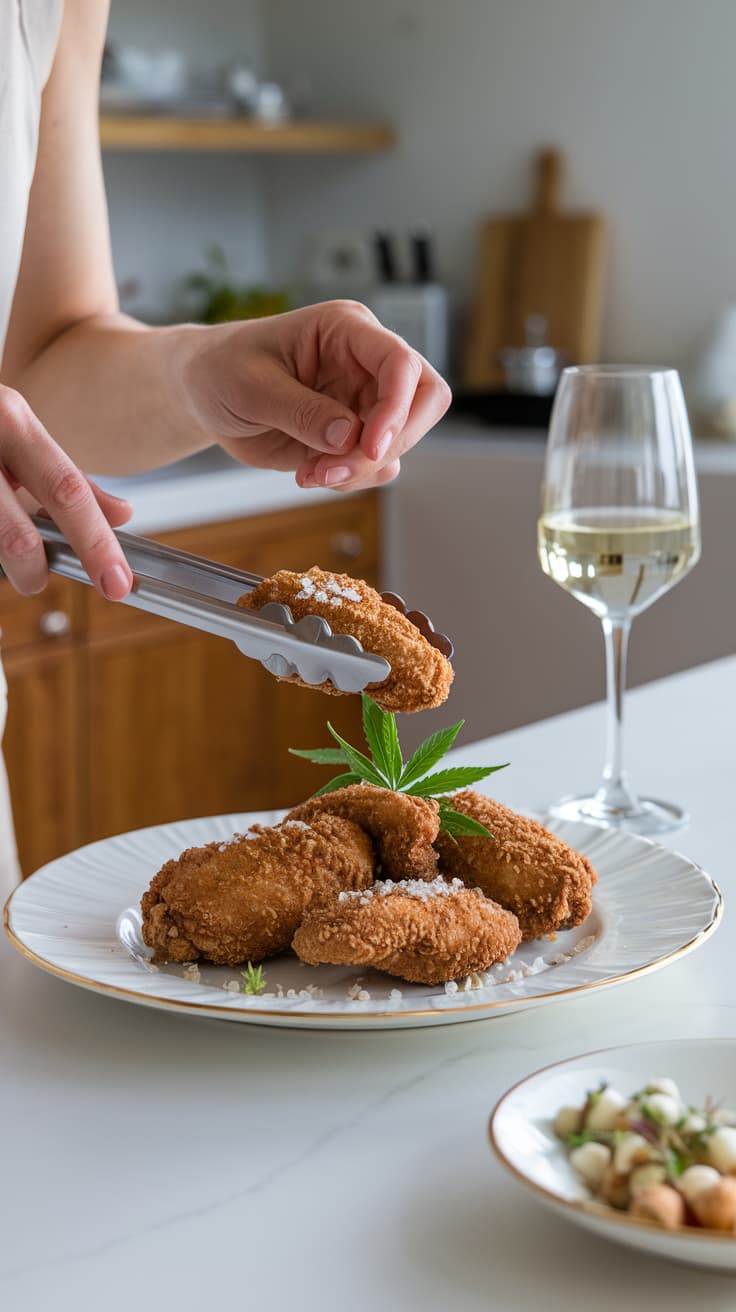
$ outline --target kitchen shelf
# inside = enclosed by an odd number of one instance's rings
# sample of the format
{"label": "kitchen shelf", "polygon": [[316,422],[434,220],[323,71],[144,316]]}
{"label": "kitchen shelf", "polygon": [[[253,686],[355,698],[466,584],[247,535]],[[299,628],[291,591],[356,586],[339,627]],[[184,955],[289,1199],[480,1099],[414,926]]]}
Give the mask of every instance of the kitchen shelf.
{"label": "kitchen shelf", "polygon": [[390,149],[396,142],[395,132],[388,125],[374,122],[350,123],[299,120],[267,125],[242,118],[195,118],[142,115],[107,115],[100,116],[100,138],[102,147],[107,150],[150,151],[202,151],[270,154],[287,153],[376,153]]}

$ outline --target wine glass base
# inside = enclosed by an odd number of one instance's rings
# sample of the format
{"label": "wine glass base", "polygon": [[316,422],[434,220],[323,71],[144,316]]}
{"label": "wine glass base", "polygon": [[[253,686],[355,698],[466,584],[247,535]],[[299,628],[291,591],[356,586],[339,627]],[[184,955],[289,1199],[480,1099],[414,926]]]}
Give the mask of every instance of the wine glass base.
{"label": "wine glass base", "polygon": [[609,828],[650,836],[676,829],[688,823],[689,817],[687,812],[674,805],[653,799],[638,798],[635,808],[626,809],[607,806],[596,795],[586,796],[582,795],[564,798],[549,807],[547,814],[549,818],[586,822]]}

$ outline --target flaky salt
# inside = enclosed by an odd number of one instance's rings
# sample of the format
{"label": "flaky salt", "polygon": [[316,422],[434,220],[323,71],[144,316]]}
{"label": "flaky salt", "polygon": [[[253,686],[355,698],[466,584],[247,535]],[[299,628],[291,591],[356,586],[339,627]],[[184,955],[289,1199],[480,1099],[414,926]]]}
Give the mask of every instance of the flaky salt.
{"label": "flaky salt", "polygon": [[436,897],[446,897],[455,895],[466,888],[461,879],[455,877],[449,882],[438,875],[433,881],[418,880],[409,880],[393,881],[389,880],[377,881],[369,888],[358,890],[345,890],[339,893],[338,901],[342,903],[358,900],[359,905],[365,905],[373,897],[387,897],[395,893],[425,902],[429,901]]}

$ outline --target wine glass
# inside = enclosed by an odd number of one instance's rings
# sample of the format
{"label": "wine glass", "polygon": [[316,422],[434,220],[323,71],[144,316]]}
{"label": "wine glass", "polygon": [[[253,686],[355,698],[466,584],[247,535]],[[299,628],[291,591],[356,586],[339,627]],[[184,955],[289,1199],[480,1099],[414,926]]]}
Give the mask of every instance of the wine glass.
{"label": "wine glass", "polygon": [[605,642],[607,686],[607,750],[601,784],[593,795],[564,798],[549,808],[550,815],[567,819],[580,819],[644,834],[660,833],[684,823],[688,817],[680,807],[635,795],[622,763],[623,694],[625,686],[627,645],[632,619],[677,583],[696,563],[700,554],[700,526],[691,437],[679,376],[674,369],[613,366],[587,366],[564,369],[556,395],[550,422],[538,533],[539,556],[543,572],[601,618]]}

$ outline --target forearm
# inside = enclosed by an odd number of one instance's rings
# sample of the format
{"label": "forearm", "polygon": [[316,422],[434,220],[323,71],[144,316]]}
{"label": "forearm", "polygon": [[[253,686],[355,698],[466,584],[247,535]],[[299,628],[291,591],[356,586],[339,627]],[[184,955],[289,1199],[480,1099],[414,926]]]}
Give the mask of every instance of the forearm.
{"label": "forearm", "polygon": [[208,446],[212,440],[189,410],[182,381],[191,348],[203,329],[188,325],[153,329],[117,313],[87,319],[64,330],[8,381],[24,396],[49,431],[82,469],[88,472],[111,475],[135,474],[192,454]]}

